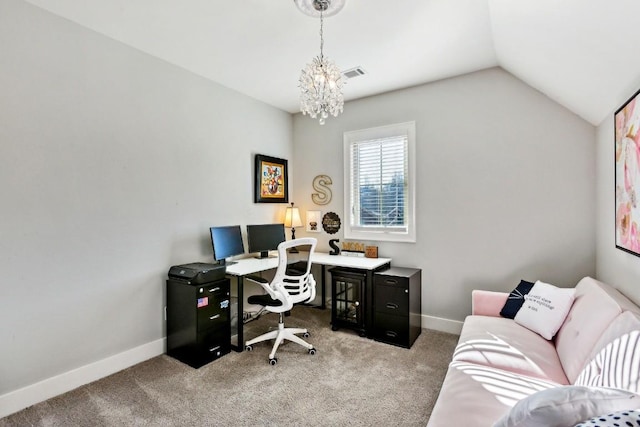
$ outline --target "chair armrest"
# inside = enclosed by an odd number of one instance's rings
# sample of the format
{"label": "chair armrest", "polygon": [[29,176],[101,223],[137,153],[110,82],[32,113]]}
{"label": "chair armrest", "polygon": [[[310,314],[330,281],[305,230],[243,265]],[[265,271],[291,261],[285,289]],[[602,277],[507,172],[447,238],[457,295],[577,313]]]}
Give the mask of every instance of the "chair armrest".
{"label": "chair armrest", "polygon": [[259,284],[272,299],[276,300],[280,300],[284,302],[283,298],[282,293],[272,289],[271,284],[268,280],[259,276],[255,275],[248,275],[244,277],[244,278],[255,283]]}
{"label": "chair armrest", "polygon": [[285,288],[284,283],[278,282],[271,285],[276,289],[272,291],[276,296],[272,297],[281,301],[284,305],[277,307],[277,312],[283,312],[291,310],[293,307],[293,302],[291,297],[288,292]]}
{"label": "chair armrest", "polygon": [[507,300],[509,293],[483,290],[472,290],[472,315],[479,315],[496,317],[500,317],[500,312]]}
{"label": "chair armrest", "polygon": [[282,306],[270,306],[270,311],[275,312],[282,312],[289,311],[293,306],[293,304],[290,296],[284,287],[282,283],[270,283],[268,280],[256,275],[247,275],[244,280],[249,280],[259,284],[272,299],[282,301]]}
{"label": "chair armrest", "polygon": [[269,282],[268,280],[260,276],[256,275],[245,275],[244,278],[255,282],[261,284],[268,284]]}
{"label": "chair armrest", "polygon": [[312,274],[309,274],[308,281],[309,279],[309,284],[311,288],[311,294],[307,302],[311,302],[315,299],[316,295],[316,283],[315,279]]}

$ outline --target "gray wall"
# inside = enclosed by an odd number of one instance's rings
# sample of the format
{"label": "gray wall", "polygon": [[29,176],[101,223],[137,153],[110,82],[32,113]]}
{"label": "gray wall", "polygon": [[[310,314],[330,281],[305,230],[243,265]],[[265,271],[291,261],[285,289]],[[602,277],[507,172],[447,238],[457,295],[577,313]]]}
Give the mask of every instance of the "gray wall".
{"label": "gray wall", "polygon": [[283,205],[252,204],[253,154],[259,153],[288,158],[292,156],[292,116],[66,21],[18,0],[0,1],[0,198],[3,207],[0,225],[0,317],[0,397],[2,394],[164,337],[164,279],[171,264],[212,260],[208,229],[212,225],[272,222],[282,216]]}
{"label": "gray wall", "polygon": [[[615,147],[614,140],[614,128],[613,113],[598,127],[597,138],[597,265],[597,278],[616,287],[636,303],[640,305],[640,258],[623,251],[615,247],[615,210],[614,171],[615,167],[614,158]],[[629,96],[633,95],[633,89],[630,89]],[[627,100],[620,99],[620,105]]]}
{"label": "gray wall", "polygon": [[[459,77],[348,103],[343,114],[321,126],[306,116],[294,115],[294,163],[307,165],[296,169],[294,201],[305,210],[335,211],[343,218],[342,132],[413,120],[417,122],[417,240],[415,244],[379,243],[379,255],[393,258],[393,265],[418,267],[423,269],[423,315],[461,321],[470,311],[470,293],[473,288],[509,291],[522,279],[543,280],[560,286],[573,287],[582,276],[595,274],[595,128],[501,69],[491,69]],[[319,207],[311,202],[312,180],[317,174],[328,174],[333,182],[331,204]],[[323,232],[320,248],[327,248],[328,236]],[[343,238],[341,232],[331,237]]]}
{"label": "gray wall", "polygon": [[[595,133],[593,127],[505,72],[495,69],[348,103],[344,114],[321,127],[309,117],[291,116],[17,0],[0,1],[0,198],[2,205],[0,252],[0,311],[4,325],[0,330],[0,395],[163,338],[164,279],[169,265],[212,258],[207,232],[209,225],[280,221],[283,205],[252,204],[253,154],[261,153],[290,159],[292,200],[302,208],[342,213],[342,132],[415,119],[417,125],[418,185],[417,189],[418,243],[412,244],[379,243],[381,256],[393,257],[394,264],[423,268],[423,313],[434,318],[461,320],[470,312],[470,291],[474,288],[510,290],[520,278],[541,279],[563,286],[573,286],[581,276],[595,274]],[[311,204],[312,178],[323,173],[333,178],[331,205],[318,206]],[[327,250],[328,234],[318,234],[321,250]]]}

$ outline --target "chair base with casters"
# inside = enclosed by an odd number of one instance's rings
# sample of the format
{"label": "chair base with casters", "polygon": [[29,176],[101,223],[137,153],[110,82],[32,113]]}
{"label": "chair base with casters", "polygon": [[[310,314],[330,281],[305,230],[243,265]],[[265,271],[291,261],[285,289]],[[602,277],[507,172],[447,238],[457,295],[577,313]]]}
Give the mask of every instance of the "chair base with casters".
{"label": "chair base with casters", "polygon": [[[308,353],[312,355],[316,353],[314,346],[308,343],[297,335],[301,334],[305,338],[309,336],[308,330],[304,328],[285,328],[284,323],[285,313],[290,311],[294,304],[313,301],[316,294],[315,289],[316,283],[310,271],[311,267],[310,259],[317,241],[311,237],[282,242],[278,247],[279,264],[274,277],[271,282],[261,277],[249,276],[244,278],[253,281],[260,285],[267,294],[253,295],[248,298],[248,303],[263,306],[265,311],[279,314],[278,329],[263,334],[245,342],[245,349],[250,352],[253,348],[253,344],[264,341],[275,340],[269,356],[269,363],[274,366],[277,362],[276,351],[283,341],[287,340],[297,344],[307,349]],[[288,248],[303,247],[309,249],[298,252],[288,252]]]}
{"label": "chair base with casters", "polygon": [[285,328],[284,323],[284,313],[279,313],[279,318],[278,329],[268,332],[246,342],[245,348],[248,352],[253,350],[253,344],[260,342],[271,340],[275,340],[271,351],[269,355],[269,363],[274,366],[277,362],[275,355],[278,348],[281,343],[286,340],[296,343],[306,348],[309,354],[314,355],[316,351],[315,347],[302,339],[296,334],[301,334],[306,338],[310,336],[306,328]]}

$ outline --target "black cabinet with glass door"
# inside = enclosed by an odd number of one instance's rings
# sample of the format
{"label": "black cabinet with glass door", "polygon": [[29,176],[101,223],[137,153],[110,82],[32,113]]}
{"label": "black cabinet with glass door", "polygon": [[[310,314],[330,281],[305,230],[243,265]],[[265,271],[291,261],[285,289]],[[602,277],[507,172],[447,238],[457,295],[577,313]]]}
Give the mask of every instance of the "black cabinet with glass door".
{"label": "black cabinet with glass door", "polygon": [[365,272],[341,268],[334,268],[330,270],[332,278],[332,307],[331,318],[332,330],[336,331],[341,328],[347,328],[352,329],[358,332],[360,336],[366,336],[365,321],[366,306],[365,287],[367,276]]}

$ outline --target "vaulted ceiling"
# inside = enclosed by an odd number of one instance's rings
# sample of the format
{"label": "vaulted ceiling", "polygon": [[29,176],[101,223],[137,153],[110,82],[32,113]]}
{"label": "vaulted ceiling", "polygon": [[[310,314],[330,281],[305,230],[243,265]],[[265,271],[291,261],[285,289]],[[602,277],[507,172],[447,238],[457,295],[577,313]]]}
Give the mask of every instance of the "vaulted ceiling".
{"label": "vaulted ceiling", "polygon": [[[501,67],[596,126],[640,87],[640,55],[636,44],[640,38],[640,2],[635,0],[347,0],[344,9],[336,15],[325,19],[325,54],[343,70],[361,66],[367,74],[349,80],[344,91],[346,101],[459,75],[495,66]],[[95,31],[269,104],[292,113],[299,112],[298,78],[301,70],[319,51],[319,19],[302,14],[291,0],[24,0]]]}

